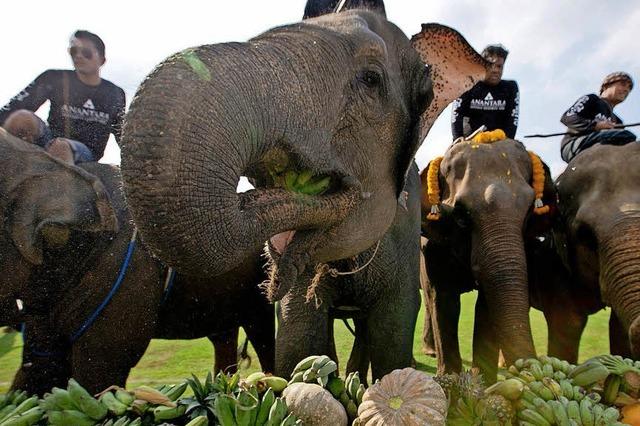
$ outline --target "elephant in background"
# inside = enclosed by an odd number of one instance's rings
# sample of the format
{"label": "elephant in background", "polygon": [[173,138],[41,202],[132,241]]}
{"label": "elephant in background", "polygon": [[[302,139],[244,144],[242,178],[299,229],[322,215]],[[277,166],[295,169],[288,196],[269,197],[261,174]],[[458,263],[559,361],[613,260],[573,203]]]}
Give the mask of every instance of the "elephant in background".
{"label": "elephant in background", "polygon": [[[133,216],[145,240],[158,257],[181,272],[199,276],[214,275],[233,268],[241,256],[270,240],[271,253],[277,252],[270,294],[273,301],[286,297],[287,311],[303,301],[318,265],[338,261],[349,268],[368,261],[381,241],[375,259],[383,265],[388,254],[390,263],[404,252],[392,252],[387,233],[397,217],[398,205],[411,204],[403,192],[417,148],[440,111],[484,74],[484,60],[454,31],[438,25],[427,25],[410,41],[400,30],[375,11],[349,10],[273,29],[247,42],[201,46],[178,53],[157,66],[141,86],[132,103],[123,131],[122,165],[125,188]],[[295,358],[306,355],[312,346],[305,341],[305,350],[286,351],[280,336],[276,351],[276,374],[287,374]],[[386,347],[385,353],[397,351],[404,355],[373,367],[375,377],[410,363],[410,348]],[[317,195],[291,190],[287,177],[305,173],[314,184],[324,183],[323,192]],[[413,333],[413,319],[391,333],[389,327],[379,331],[396,339]],[[236,194],[239,176],[248,176],[257,189]],[[326,342],[326,319],[312,330],[322,342]],[[377,270],[369,267],[360,273],[374,286]],[[371,287],[370,294],[381,295],[390,285],[380,283],[380,290]],[[301,315],[312,317],[313,305],[306,305]],[[404,284],[415,292],[418,282]],[[318,309],[328,311],[329,303],[322,303]],[[345,283],[360,277],[344,277]]]}
{"label": "elephant in background", "polygon": [[[2,290],[9,305],[19,297],[26,307],[22,313],[14,312],[6,318],[14,327],[23,322],[25,343],[22,366],[12,386],[39,393],[64,384],[72,375],[89,390],[97,392],[113,384],[124,385],[130,370],[144,353],[151,338],[188,339],[207,336],[214,344],[216,368],[225,368],[235,365],[238,327],[243,326],[256,350],[264,370],[273,371],[275,330],[273,308],[259,290],[258,284],[266,279],[261,263],[260,252],[253,253],[237,268],[219,276],[207,278],[176,275],[170,292],[165,294],[163,288],[166,268],[153,258],[141,244],[134,250],[121,286],[94,322],[81,334],[82,325],[105,299],[117,277],[134,231],[121,190],[121,176],[116,167],[94,163],[84,163],[80,172],[107,189],[103,196],[114,207],[113,224],[119,224],[119,230],[93,233],[71,230],[54,246],[50,244],[43,248],[41,265],[26,262],[16,251],[4,251],[0,267],[6,272]],[[49,187],[43,185],[44,193],[39,205],[46,209],[63,192],[67,208],[80,208],[89,202],[86,194],[69,187],[52,194]],[[5,216],[11,221],[23,222],[20,210],[8,209]],[[56,178],[43,168],[37,172],[41,182]],[[16,242],[5,231],[2,240],[3,247]],[[17,202],[21,202],[22,193],[8,192]]]}
{"label": "elephant in background", "polygon": [[577,330],[566,344],[577,347],[588,316],[607,306],[612,308],[609,326],[611,353],[640,360],[640,171],[637,166],[640,158],[640,143],[631,143],[623,146],[597,145],[581,153],[570,162],[565,170],[556,180],[561,216],[560,224],[555,231],[559,251],[571,274],[576,295],[576,304],[570,313],[571,327]]}
{"label": "elephant in background", "polygon": [[[528,154],[521,142],[507,139],[489,144],[479,144],[471,141],[457,143],[449,147],[442,160],[437,178],[441,197],[439,221],[425,219],[432,207],[425,188],[422,203],[423,220],[422,231],[428,239],[423,251],[430,288],[424,293],[433,305],[427,310],[435,315],[435,338],[439,372],[460,371],[462,367],[458,339],[458,322],[460,311],[460,294],[477,289],[478,297],[475,309],[475,322],[473,344],[473,364],[481,368],[486,379],[490,381],[495,380],[497,372],[498,350],[502,350],[507,362],[511,363],[517,359],[536,356],[529,321],[529,294],[526,243],[551,227],[551,214],[539,216],[532,213],[534,202],[534,191],[532,187],[532,165]],[[554,210],[555,195],[549,171],[545,168],[546,175],[543,202]],[[422,174],[423,185],[426,189],[428,168]]]}

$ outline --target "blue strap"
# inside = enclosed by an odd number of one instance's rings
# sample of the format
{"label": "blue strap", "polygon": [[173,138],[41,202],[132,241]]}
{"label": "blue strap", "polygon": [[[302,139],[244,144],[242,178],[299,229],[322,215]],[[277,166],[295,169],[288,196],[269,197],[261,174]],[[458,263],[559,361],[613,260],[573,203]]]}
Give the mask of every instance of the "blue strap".
{"label": "blue strap", "polygon": [[87,319],[81,327],[71,336],[70,340],[71,344],[75,343],[95,321],[101,313],[110,302],[120,287],[123,281],[136,245],[137,227],[134,231],[130,241],[128,245],[128,249],[125,258],[121,267],[116,281],[113,285],[110,291],[104,300],[97,308]]}
{"label": "blue strap", "polygon": [[167,275],[166,283],[164,289],[163,296],[161,301],[161,305],[165,305],[164,304],[168,298],[173,286],[175,275],[175,270],[172,268],[168,268]]}

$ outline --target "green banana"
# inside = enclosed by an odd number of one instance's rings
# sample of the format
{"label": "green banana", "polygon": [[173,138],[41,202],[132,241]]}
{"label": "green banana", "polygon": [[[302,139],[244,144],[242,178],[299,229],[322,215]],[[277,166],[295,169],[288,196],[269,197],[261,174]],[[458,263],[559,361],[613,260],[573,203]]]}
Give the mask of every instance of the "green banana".
{"label": "green banana", "polygon": [[48,420],[50,425],[57,426],[91,426],[95,425],[96,421],[83,412],[75,410],[63,410],[61,411],[54,411],[47,413]]}
{"label": "green banana", "polygon": [[55,405],[61,410],[67,409],[70,410],[78,410],[79,406],[75,403],[69,394],[67,390],[55,387],[54,386],[50,397]]}
{"label": "green banana", "polygon": [[573,385],[567,380],[562,380],[559,382],[560,388],[561,386],[562,395],[571,400],[574,396],[574,392]]}
{"label": "green banana", "polygon": [[594,426],[595,419],[592,410],[592,404],[590,398],[583,398],[580,402],[580,413],[581,421],[583,426]]}
{"label": "green banana", "polygon": [[518,418],[525,421],[529,422],[538,426],[551,426],[551,424],[540,414],[533,410],[525,409],[517,413]]}
{"label": "green banana", "polygon": [[309,355],[309,356],[303,359],[299,362],[298,362],[293,370],[294,374],[300,371],[304,372],[305,371],[312,367],[314,361],[318,358],[320,358],[320,355]]}
{"label": "green banana", "polygon": [[38,396],[33,396],[23,401],[11,411],[5,414],[0,420],[3,422],[12,417],[19,416],[23,413],[37,406],[38,404]]}
{"label": "green banana", "polygon": [[325,355],[321,355],[312,363],[311,368],[312,369],[317,372],[318,371],[325,365],[332,360],[329,357]]}
{"label": "green banana", "polygon": [[42,419],[44,415],[44,411],[39,406],[35,406],[20,414],[12,416],[4,420],[0,424],[3,426],[31,426],[35,424]]}
{"label": "green banana", "polygon": [[117,389],[115,393],[115,396],[119,401],[125,405],[130,406],[133,402],[135,399],[133,395],[129,392],[125,390],[121,389]]}
{"label": "green banana", "polygon": [[522,393],[521,395],[521,399],[525,400],[531,403],[533,403],[533,400],[539,396],[530,390],[531,389],[525,388]]}
{"label": "green banana", "polygon": [[100,402],[104,404],[108,409],[110,411],[117,416],[123,415],[127,410],[128,406],[119,401],[111,391],[105,393],[99,398]]}
{"label": "green banana", "polygon": [[584,389],[578,386],[573,386],[573,399],[577,401],[581,401],[585,396],[586,393],[585,393]]}
{"label": "green banana", "polygon": [[329,376],[325,375],[326,376],[318,376],[317,379],[316,378],[318,384],[324,388],[327,386],[329,380]]}
{"label": "green banana", "polygon": [[188,423],[184,426],[208,426],[208,420],[207,416],[202,415],[197,417],[193,419]]}
{"label": "green banana", "polygon": [[178,385],[175,385],[166,392],[165,394],[170,400],[174,402],[178,400],[184,393],[186,390],[188,386],[188,382],[184,382]]}
{"label": "green banana", "polygon": [[520,371],[519,376],[520,377],[527,383],[529,383],[535,381],[536,381],[536,379],[533,374],[529,371],[525,370],[521,370],[523,371]]}
{"label": "green banana", "polygon": [[551,406],[545,401],[542,398],[536,397],[533,402],[536,411],[544,417],[546,421],[551,424],[555,424],[555,418]]}
{"label": "green banana", "polygon": [[247,383],[251,385],[256,385],[258,381],[259,381],[266,377],[267,375],[263,372],[254,372],[245,378],[245,383]]}
{"label": "green banana", "polygon": [[336,362],[332,360],[329,359],[329,361],[321,366],[317,371],[318,376],[327,376],[332,373],[336,371],[338,367]]}
{"label": "green banana", "polygon": [[556,424],[559,426],[570,426],[571,424],[568,417],[565,407],[558,401],[553,400],[548,402],[549,406],[552,408],[554,416],[556,420]]}
{"label": "green banana", "polygon": [[127,426],[130,422],[130,420],[126,417],[121,417],[112,425],[115,426]]}
{"label": "green banana", "polygon": [[285,401],[281,398],[276,398],[276,399],[270,410],[268,420],[266,424],[268,426],[279,426],[286,416],[288,410]]}
{"label": "green banana", "polygon": [[542,372],[544,376],[549,378],[553,378],[554,374],[554,370],[552,365],[549,363],[544,363],[542,367]]}
{"label": "green banana", "polygon": [[607,407],[603,412],[601,416],[602,421],[601,422],[602,425],[608,425],[616,421],[617,421],[620,416],[620,414],[618,410],[614,407]]}
{"label": "green banana", "polygon": [[162,421],[175,419],[185,414],[187,406],[185,405],[178,405],[175,407],[170,407],[161,405],[154,408],[153,411],[154,420],[157,422],[162,422]]}
{"label": "green banana", "polygon": [[355,419],[358,415],[358,408],[356,404],[353,400],[350,400],[345,408],[349,419],[351,420]]}
{"label": "green banana", "polygon": [[559,397],[563,395],[563,392],[561,387],[559,383],[553,379],[548,377],[543,377],[542,382],[547,388],[551,390],[555,397],[559,398]]}
{"label": "green banana", "polygon": [[332,376],[329,380],[326,387],[333,396],[334,396],[337,400],[345,389],[345,384],[344,380],[337,376]]}
{"label": "green banana", "polygon": [[234,414],[234,402],[233,398],[225,394],[221,394],[216,397],[214,404],[214,411],[219,422],[221,426],[235,426],[236,424]]}
{"label": "green banana", "polygon": [[293,170],[287,170],[284,175],[284,183],[285,189],[292,191],[295,189],[295,183],[297,179],[298,174]]}
{"label": "green banana", "polygon": [[593,409],[594,419],[594,425],[595,425],[599,426],[603,424],[603,415],[604,409],[598,404],[594,404],[592,408]]}
{"label": "green banana", "polygon": [[572,370],[569,376],[575,386],[590,387],[601,380],[605,380],[609,374],[609,370],[605,366],[598,362],[594,361],[590,361],[584,363]]}
{"label": "green banana", "polygon": [[83,388],[78,382],[71,378],[68,383],[68,391],[71,398],[81,410],[83,412],[91,418],[95,420],[102,420],[107,414],[107,407],[98,401]]}
{"label": "green banana", "polygon": [[360,383],[359,373],[357,371],[352,373],[351,372],[350,377],[352,379],[347,381],[348,384],[347,388],[349,395],[352,400],[355,400]]}
{"label": "green banana", "polygon": [[569,401],[565,408],[566,408],[567,415],[570,420],[573,420],[579,424],[581,424],[581,420],[580,407],[578,402],[574,401]]}
{"label": "green banana", "polygon": [[555,394],[540,381],[535,381],[528,384],[529,388],[535,393],[543,399],[547,401],[555,399]]}
{"label": "green banana", "polygon": [[269,388],[273,389],[274,392],[279,393],[285,389],[288,384],[287,380],[281,377],[275,376],[266,376],[260,380]]}
{"label": "green banana", "polygon": [[514,368],[515,366],[518,370],[522,370],[524,367],[524,359],[519,359],[514,362]]}
{"label": "green banana", "polygon": [[317,371],[311,368],[310,368],[304,372],[303,377],[303,381],[308,383],[314,381],[318,378]]}
{"label": "green banana", "polygon": [[366,390],[364,384],[360,384],[356,393],[356,397],[355,401],[358,406],[362,403],[362,399]]}
{"label": "green banana", "polygon": [[555,371],[553,375],[553,378],[557,381],[565,380],[567,377],[567,376],[564,372],[560,371]]}
{"label": "green banana", "polygon": [[331,177],[324,177],[311,182],[304,186],[298,189],[299,192],[306,195],[316,195],[320,194],[326,190],[329,186],[331,181]]}
{"label": "green banana", "polygon": [[298,174],[296,180],[294,184],[294,188],[299,189],[305,186],[308,182],[313,176],[313,174],[311,170],[307,169],[305,169]]}
{"label": "green banana", "polygon": [[7,405],[0,410],[0,421],[7,417],[16,409],[16,405],[12,404],[8,404],[10,405]]}
{"label": "green banana", "polygon": [[28,395],[27,395],[26,391],[13,391],[13,392],[11,396],[11,404],[18,406],[19,405],[25,400],[27,399]]}
{"label": "green banana", "polygon": [[142,425],[142,418],[138,417],[139,418],[135,418],[134,420],[127,424],[127,426],[137,426]]}
{"label": "green banana", "polygon": [[303,382],[304,380],[304,373],[307,371],[299,371],[293,375],[291,379],[288,383],[289,384],[300,382]]}
{"label": "green banana", "polygon": [[489,394],[493,393],[498,394],[512,401],[517,400],[521,396],[524,389],[524,385],[520,380],[514,379],[508,379],[506,380],[497,382],[493,385],[487,388],[485,392]]}
{"label": "green banana", "polygon": [[275,401],[275,395],[273,389],[268,388],[266,392],[262,396],[262,398],[258,412],[255,422],[256,426],[260,426],[264,425],[267,421],[269,417],[269,411],[271,408]]}
{"label": "green banana", "polygon": [[541,381],[544,376],[543,372],[541,368],[538,364],[532,364],[529,368],[529,370],[536,380]]}
{"label": "green banana", "polygon": [[608,405],[612,405],[615,400],[616,399],[622,383],[622,377],[615,374],[611,374],[605,379],[603,391],[603,396],[604,402]]}

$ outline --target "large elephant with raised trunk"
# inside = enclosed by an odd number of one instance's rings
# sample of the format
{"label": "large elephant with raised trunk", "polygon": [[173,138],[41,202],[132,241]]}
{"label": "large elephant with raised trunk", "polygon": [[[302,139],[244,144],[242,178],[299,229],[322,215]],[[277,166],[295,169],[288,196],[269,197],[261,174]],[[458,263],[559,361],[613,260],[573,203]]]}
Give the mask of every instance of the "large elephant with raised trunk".
{"label": "large elephant with raised trunk", "polygon": [[[429,181],[429,168],[422,172],[423,187],[423,232],[428,240],[424,248],[427,273],[431,291],[426,293],[435,307],[429,310],[435,314],[436,336],[436,350],[439,360],[438,371],[460,371],[462,367],[458,339],[458,320],[460,313],[460,294],[477,289],[473,346],[473,364],[481,368],[487,380],[495,380],[498,360],[498,350],[501,349],[508,363],[536,355],[529,322],[529,294],[526,244],[551,226],[550,214],[534,215],[533,161],[521,142],[507,139],[491,143],[459,142],[449,147]],[[553,208],[555,196],[549,172],[545,166],[542,202]],[[428,216],[435,204],[438,208],[440,217]],[[430,191],[439,196],[438,201],[427,195],[427,184]]]}
{"label": "large elephant with raised trunk", "polygon": [[[317,265],[338,261],[350,270],[374,257],[379,264],[391,266],[402,253],[390,248],[396,237],[388,233],[403,207],[411,204],[404,191],[415,152],[439,112],[484,74],[484,61],[455,31],[438,25],[427,25],[411,40],[380,14],[369,10],[349,10],[273,29],[247,42],[201,46],[181,52],[161,63],[140,86],[124,125],[122,165],[127,199],[144,239],[157,256],[180,271],[200,276],[220,273],[235,266],[239,257],[270,240],[270,250],[277,252],[270,294],[274,301],[293,293],[302,300],[316,273]],[[286,374],[295,358],[305,353],[283,351],[277,343],[277,373]],[[399,307],[390,321],[403,323],[396,335],[413,333],[413,320],[400,321]],[[240,176],[249,176],[257,189],[238,194],[236,190]],[[368,294],[382,295],[385,283],[379,288],[372,276],[366,285]],[[325,343],[325,321],[313,327]],[[387,372],[392,362],[374,368],[376,376]],[[366,297],[349,302],[364,305]],[[316,308],[309,303],[303,310],[312,311]],[[412,185],[409,198],[417,195]],[[327,301],[320,309],[330,309]],[[368,266],[367,274],[377,270]]]}
{"label": "large elephant with raised trunk", "polygon": [[556,185],[561,213],[561,225],[556,233],[560,252],[571,273],[575,290],[575,304],[568,313],[571,327],[578,330],[566,344],[577,348],[581,332],[587,323],[587,316],[607,306],[611,306],[610,329],[610,348],[612,353],[636,359],[640,359],[640,170],[637,165],[640,158],[640,143],[631,143],[623,146],[597,145],[581,153],[570,162],[565,170],[556,180]]}

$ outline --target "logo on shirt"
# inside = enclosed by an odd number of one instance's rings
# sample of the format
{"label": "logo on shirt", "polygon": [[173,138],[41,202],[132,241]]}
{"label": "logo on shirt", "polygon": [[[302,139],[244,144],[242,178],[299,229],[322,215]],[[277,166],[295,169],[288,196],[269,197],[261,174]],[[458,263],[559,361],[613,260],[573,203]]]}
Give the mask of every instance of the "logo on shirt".
{"label": "logo on shirt", "polygon": [[486,101],[492,101],[493,99],[493,97],[489,91],[484,99]]}
{"label": "logo on shirt", "polygon": [[109,123],[110,119],[110,114],[100,111],[96,111],[92,102],[89,100],[81,107],[77,107],[70,105],[63,105],[61,108],[61,116],[74,120],[80,120],[88,122],[96,122],[105,125]]}
{"label": "logo on shirt", "polygon": [[94,110],[95,108],[93,103],[91,99],[88,99],[83,105],[84,108],[90,109]]}
{"label": "logo on shirt", "polygon": [[502,111],[506,109],[506,100],[495,100],[489,92],[484,99],[471,99],[470,106],[471,109],[488,110],[494,111],[498,110]]}

